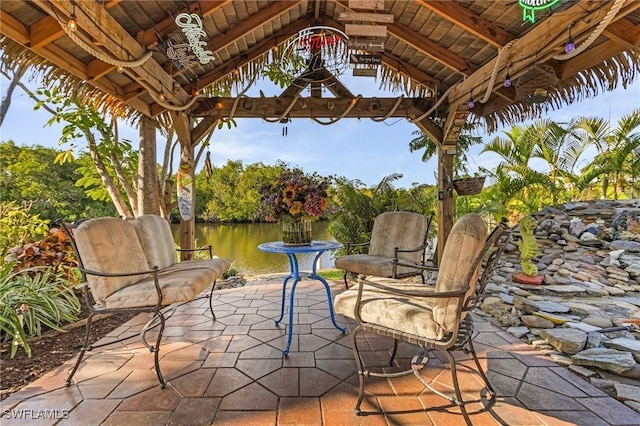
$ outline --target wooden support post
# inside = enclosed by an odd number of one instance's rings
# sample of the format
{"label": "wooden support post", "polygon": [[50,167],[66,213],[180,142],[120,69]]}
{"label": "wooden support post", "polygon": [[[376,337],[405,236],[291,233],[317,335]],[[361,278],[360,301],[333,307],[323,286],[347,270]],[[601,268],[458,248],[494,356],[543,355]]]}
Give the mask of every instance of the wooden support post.
{"label": "wooden support post", "polygon": [[[196,197],[195,190],[195,151],[193,146],[189,145],[190,146],[182,146],[181,149],[187,153],[192,165],[190,174],[191,176],[192,182],[194,182],[192,198],[192,212],[191,217],[187,220],[181,219],[180,226],[180,248],[190,250],[195,249],[195,214],[194,210]],[[181,252],[181,261],[192,260],[194,252],[190,251],[185,252]]]}
{"label": "wooden support post", "polygon": [[140,137],[138,170],[138,197],[137,216],[145,214],[160,214],[159,199],[159,189],[157,167],[156,142],[156,123],[154,119],[142,115],[140,122],[140,127],[139,131]]}
{"label": "wooden support post", "polygon": [[454,156],[449,154],[445,151],[440,150],[438,157],[438,249],[438,266],[442,261],[442,257],[444,246],[453,226],[453,198],[452,194],[453,168],[453,160]]}

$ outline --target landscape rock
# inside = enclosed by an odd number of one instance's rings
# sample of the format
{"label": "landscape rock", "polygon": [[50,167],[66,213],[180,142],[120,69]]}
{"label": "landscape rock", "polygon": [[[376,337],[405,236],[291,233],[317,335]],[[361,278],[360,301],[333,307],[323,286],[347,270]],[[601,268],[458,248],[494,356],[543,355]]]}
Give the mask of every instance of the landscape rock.
{"label": "landscape rock", "polygon": [[545,341],[560,351],[569,354],[575,354],[579,352],[584,348],[587,341],[587,333],[579,330],[567,328],[560,329],[552,329],[544,330],[539,334]]}
{"label": "landscape rock", "polygon": [[526,314],[531,314],[531,313],[539,311],[539,307],[535,302],[524,297],[518,296],[512,297],[512,302],[515,308]]}
{"label": "landscape rock", "polygon": [[595,348],[583,350],[570,357],[575,364],[585,366],[592,366],[618,374],[620,374],[634,367],[636,363],[631,353],[607,348]]}
{"label": "landscape rock", "polygon": [[583,319],[582,322],[589,325],[601,328],[607,328],[612,327],[613,324],[612,321],[606,318],[594,316],[590,316]]}
{"label": "landscape rock", "polygon": [[534,328],[541,328],[550,329],[555,327],[554,323],[544,318],[532,315],[523,315],[520,319],[527,327]]}
{"label": "landscape rock", "polygon": [[616,395],[619,400],[623,401],[632,400],[630,401],[640,402],[640,386],[635,386],[624,384],[615,383],[614,387]]}
{"label": "landscape rock", "polygon": [[622,337],[609,340],[604,342],[604,346],[608,348],[612,348],[618,350],[632,353],[634,355],[640,354],[640,340],[632,339]]}

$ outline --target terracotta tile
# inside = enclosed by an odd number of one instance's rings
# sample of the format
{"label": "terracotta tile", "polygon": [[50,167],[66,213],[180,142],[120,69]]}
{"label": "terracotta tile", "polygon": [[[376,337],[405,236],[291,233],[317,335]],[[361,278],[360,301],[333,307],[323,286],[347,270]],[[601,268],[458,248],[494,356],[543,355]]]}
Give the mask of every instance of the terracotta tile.
{"label": "terracotta tile", "polygon": [[262,343],[258,340],[253,338],[242,333],[239,334],[231,333],[233,336],[230,343],[225,352],[241,352],[253,347],[260,345]]}
{"label": "terracotta tile", "polygon": [[208,425],[212,424],[217,411],[220,399],[216,398],[188,398],[180,401],[178,405],[167,423],[168,426],[187,426]]}
{"label": "terracotta tile", "polygon": [[228,325],[221,334],[227,335],[231,335],[235,336],[246,335],[250,330],[250,326],[246,325]]}
{"label": "terracotta tile", "polygon": [[309,426],[322,426],[322,419],[320,407],[320,402],[318,398],[304,397],[284,397],[280,399],[278,410],[278,425]]}
{"label": "terracotta tile", "polygon": [[192,398],[203,397],[216,371],[214,368],[202,368],[182,376],[171,381],[168,385],[172,388],[183,398]]}
{"label": "terracotta tile", "polygon": [[205,397],[220,397],[231,393],[243,387],[252,382],[252,379],[233,368],[218,368],[215,373],[214,376],[205,392]]}
{"label": "terracotta tile", "polygon": [[81,403],[70,413],[68,418],[61,421],[60,425],[70,426],[74,425],[81,426],[101,425],[116,408],[120,402],[119,400],[91,399],[86,399]]}
{"label": "terracotta tile", "polygon": [[203,342],[221,334],[221,331],[203,330],[193,330],[191,327],[182,337],[185,339],[190,341],[194,343],[198,343]]}
{"label": "terracotta tile", "polygon": [[233,353],[213,352],[208,355],[202,366],[204,368],[229,367],[234,367],[240,353]]}
{"label": "terracotta tile", "polygon": [[201,346],[207,351],[211,353],[216,352],[225,352],[231,341],[234,336],[228,335],[221,335],[200,343]]}
{"label": "terracotta tile", "polygon": [[236,364],[236,368],[253,379],[256,380],[281,368],[282,366],[282,358],[277,359],[241,359]]}
{"label": "terracotta tile", "polygon": [[325,426],[387,426],[388,424],[384,416],[382,413],[376,415],[358,416],[353,410],[350,411],[330,412],[323,411],[323,421]]}
{"label": "terracotta tile", "polygon": [[273,327],[273,321],[267,329],[258,329],[253,326],[249,332],[249,336],[253,337],[263,342],[269,342],[275,339],[284,335],[284,331],[280,330],[274,330]]}
{"label": "terracotta tile", "polygon": [[494,418],[503,424],[510,425],[543,425],[539,418],[527,409],[522,406],[515,398],[505,398],[504,399],[500,399],[491,407],[490,412]]}
{"label": "terracotta tile", "polygon": [[531,384],[544,388],[569,397],[584,397],[588,396],[578,388],[562,378],[562,377],[556,374],[549,368],[535,367],[531,367],[525,376],[524,381]]}
{"label": "terracotta tile", "polygon": [[564,367],[555,367],[548,370],[561,377],[568,382],[575,386],[583,392],[590,396],[601,397],[609,396],[601,390],[597,388],[577,375],[573,373]]}
{"label": "terracotta tile", "polygon": [[111,415],[102,425],[105,426],[119,426],[142,425],[155,425],[166,424],[171,414],[172,413],[164,411],[160,412],[126,412],[117,412]]}
{"label": "terracotta tile", "polygon": [[276,426],[277,411],[218,411],[212,426]]}
{"label": "terracotta tile", "polygon": [[300,377],[298,368],[282,368],[260,379],[259,383],[275,394],[281,396],[296,396],[300,395],[298,387]]}
{"label": "terracotta tile", "polygon": [[551,391],[525,382],[522,385],[516,396],[517,398],[523,405],[531,410],[579,410],[582,408],[575,398],[563,395],[562,393]]}
{"label": "terracotta tile", "polygon": [[116,411],[173,411],[177,406],[181,398],[174,390],[169,387],[162,389],[160,387],[156,387],[140,393],[136,395],[129,397],[122,402]]}
{"label": "terracotta tile", "polygon": [[536,416],[546,425],[555,426],[573,426],[577,425],[584,426],[608,426],[610,424],[589,411],[540,411],[532,413]]}
{"label": "terracotta tile", "polygon": [[640,413],[637,412],[610,397],[599,398],[595,397],[591,397],[589,398],[580,398],[575,400],[578,401],[588,409],[609,423],[621,426],[624,425],[640,425]]}
{"label": "terracotta tile", "polygon": [[131,372],[126,370],[118,370],[93,379],[82,382],[77,385],[83,396],[86,399],[106,398],[120,383],[122,383]]}
{"label": "terracotta tile", "polygon": [[283,356],[282,350],[277,349],[272,346],[265,343],[263,343],[248,349],[242,351],[239,356],[240,359],[277,359],[281,361]]}
{"label": "terracotta tile", "polygon": [[419,400],[413,397],[399,397],[380,397],[378,398],[380,405],[388,420],[391,424],[414,425],[429,425],[431,422]]}
{"label": "terracotta tile", "polygon": [[3,413],[1,417],[3,426],[8,425],[21,425],[25,424],[25,419],[30,424],[35,422],[39,425],[52,425],[65,417],[77,406],[82,402],[82,396],[76,386],[67,387],[33,397],[16,405],[7,413]]}
{"label": "terracotta tile", "polygon": [[315,368],[299,368],[300,380],[300,396],[319,396],[323,394],[340,383],[340,380],[329,374]]}
{"label": "terracotta tile", "polygon": [[277,410],[278,402],[278,397],[273,393],[256,383],[253,383],[223,398],[220,405],[220,410],[247,411],[257,410],[260,411],[266,411]]}

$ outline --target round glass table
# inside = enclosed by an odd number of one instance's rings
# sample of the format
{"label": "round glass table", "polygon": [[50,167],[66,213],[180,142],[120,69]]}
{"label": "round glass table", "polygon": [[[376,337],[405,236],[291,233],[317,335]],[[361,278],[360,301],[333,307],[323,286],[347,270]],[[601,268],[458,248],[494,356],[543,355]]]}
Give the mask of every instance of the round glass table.
{"label": "round glass table", "polygon": [[[279,324],[284,316],[284,312],[285,308],[287,283],[293,278],[293,283],[291,287],[289,298],[289,307],[288,311],[289,317],[288,338],[286,346],[283,352],[286,356],[289,353],[292,337],[294,306],[295,291],[297,284],[301,278],[308,278],[320,281],[325,287],[331,320],[334,326],[343,333],[346,329],[337,324],[335,319],[330,288],[326,280],[317,274],[316,267],[318,260],[322,254],[328,251],[333,251],[344,247],[340,243],[333,241],[320,241],[314,240],[308,245],[286,245],[281,241],[269,242],[258,245],[258,249],[265,252],[279,253],[286,254],[289,260],[290,272],[283,280],[281,311],[279,318],[274,323]],[[305,272],[301,272],[299,268],[297,255],[301,253],[316,253],[312,266],[311,273]]]}

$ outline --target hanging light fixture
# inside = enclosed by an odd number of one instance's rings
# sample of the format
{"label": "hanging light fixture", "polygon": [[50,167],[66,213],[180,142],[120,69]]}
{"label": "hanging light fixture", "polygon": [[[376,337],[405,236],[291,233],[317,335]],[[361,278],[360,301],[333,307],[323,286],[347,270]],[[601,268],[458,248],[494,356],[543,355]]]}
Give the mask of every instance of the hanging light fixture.
{"label": "hanging light fixture", "polygon": [[507,70],[505,78],[503,84],[504,87],[510,87],[512,82],[511,79],[509,72],[510,64],[507,68]]}
{"label": "hanging light fixture", "polygon": [[72,1],[72,12],[69,19],[67,23],[67,26],[70,31],[75,32],[77,29],[77,18],[75,14],[75,1]]}
{"label": "hanging light fixture", "polygon": [[568,54],[572,53],[575,49],[575,44],[571,34],[572,24],[569,27],[569,34],[567,43],[565,45],[564,49],[567,54]]}
{"label": "hanging light fixture", "polygon": [[468,103],[468,107],[471,109],[473,109],[475,105],[475,103],[472,96],[472,94],[470,91],[470,97]]}
{"label": "hanging light fixture", "polygon": [[119,66],[116,67],[116,71],[119,73],[123,73],[124,72],[124,68],[123,67],[119,65]]}

